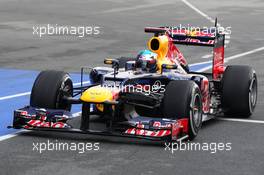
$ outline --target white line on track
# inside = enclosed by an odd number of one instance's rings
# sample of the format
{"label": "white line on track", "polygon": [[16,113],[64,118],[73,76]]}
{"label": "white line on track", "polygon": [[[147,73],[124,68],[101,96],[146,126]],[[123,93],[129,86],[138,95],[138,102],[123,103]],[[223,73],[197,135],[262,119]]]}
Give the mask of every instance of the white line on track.
{"label": "white line on track", "polygon": [[[24,96],[30,95],[31,94],[30,90],[29,92],[25,92],[12,95],[0,97],[0,101],[3,100],[11,99],[14,98]],[[82,84],[81,83],[74,83],[73,86],[77,86]],[[89,81],[85,81],[85,82],[82,83],[85,84],[89,83]]]}
{"label": "white line on track", "polygon": [[[25,130],[24,129],[17,131],[17,132],[1,136],[0,137],[0,142],[6,140],[17,136],[22,133],[26,132],[30,132],[32,130]],[[77,117],[81,115],[81,112],[77,112],[72,114],[74,116],[72,117]]]}
{"label": "white line on track", "polygon": [[18,130],[17,132],[5,135],[1,136],[0,137],[0,142],[5,140],[8,139],[12,138],[22,133],[26,132],[30,132],[30,130],[26,130],[22,129],[23,130]]}
{"label": "white line on track", "polygon": [[0,101],[3,100],[5,100],[18,97],[30,95],[30,92],[23,92],[25,93],[21,93],[13,95],[6,96],[0,97]]}
{"label": "white line on track", "polygon": [[152,1],[151,4],[135,5],[137,6],[125,7],[115,8],[108,10],[106,10],[100,13],[114,13],[127,11],[136,10],[148,8],[155,7],[157,7],[165,5],[175,4],[175,2],[174,1],[170,1],[166,2],[167,1],[162,1],[158,2]]}
{"label": "white line on track", "polygon": [[[240,54],[238,54],[225,58],[225,63],[226,63],[232,60],[245,56],[258,52],[263,51],[264,49],[264,47],[259,47],[261,48],[254,49],[250,51],[245,52]],[[208,66],[204,68],[197,71],[198,72],[203,72],[213,67],[212,66],[211,64],[210,66]],[[202,63],[206,63],[208,62],[204,62]]]}
{"label": "white line on track", "polygon": [[[0,137],[0,142],[14,137],[18,135],[18,132],[12,134],[8,134]],[[19,131],[19,133],[20,133],[20,132]]]}
{"label": "white line on track", "polygon": [[[0,142],[4,140],[12,138],[18,135],[23,132],[27,132],[30,130],[20,130],[17,132],[1,136],[0,137]],[[4,100],[13,98],[23,96],[30,95],[30,92],[24,92],[26,93],[22,93],[8,96],[2,97],[1,96],[0,100]],[[80,115],[82,113],[80,112],[76,112],[78,113],[74,113],[73,116],[74,117],[76,117]],[[81,83],[75,83],[72,85],[76,86],[81,85]],[[83,84],[85,84],[89,83],[89,81],[84,81]]]}
{"label": "white line on track", "polygon": [[250,51],[249,51],[239,54],[225,58],[226,63],[227,62],[231,60],[233,60],[237,58],[245,56],[251,54],[262,51],[263,49],[264,51],[264,47],[259,47],[261,48],[254,49]]}
{"label": "white line on track", "polygon": [[[200,10],[193,5],[189,2],[186,0],[182,0],[183,4],[184,3],[195,11],[199,14],[207,19],[212,23],[214,24],[215,22],[215,20]],[[218,24],[220,25],[219,22]]]}
{"label": "white line on track", "polygon": [[200,62],[192,64],[189,65],[191,66],[202,65],[207,63],[211,63],[213,61],[210,60],[208,61]]}
{"label": "white line on track", "polygon": [[[199,14],[204,17],[212,23],[214,24],[215,22],[215,20],[208,15],[203,12],[196,7],[186,0],[180,0],[184,3]],[[230,38],[231,38],[230,34],[228,34],[225,30],[226,35],[225,33],[225,47],[224,45],[225,49],[230,42]],[[207,56],[209,55],[205,55],[201,57],[204,58],[211,58]],[[217,26],[220,27],[221,27],[221,24],[218,22]]]}
{"label": "white line on track", "polygon": [[212,54],[208,54],[201,57],[205,59],[212,57],[214,55]]}
{"label": "white line on track", "polygon": [[[1,136],[0,137],[0,142],[6,140],[17,136],[22,133],[26,132],[30,132],[32,130],[25,130],[24,129],[17,131],[17,132]],[[73,117],[77,117],[81,115],[81,111],[79,112],[73,113],[72,115]]]}
{"label": "white line on track", "polygon": [[251,123],[255,123],[264,124],[264,121],[262,120],[256,120],[246,119],[232,118],[221,118],[220,117],[216,118],[217,120],[226,121],[228,121],[240,122]]}

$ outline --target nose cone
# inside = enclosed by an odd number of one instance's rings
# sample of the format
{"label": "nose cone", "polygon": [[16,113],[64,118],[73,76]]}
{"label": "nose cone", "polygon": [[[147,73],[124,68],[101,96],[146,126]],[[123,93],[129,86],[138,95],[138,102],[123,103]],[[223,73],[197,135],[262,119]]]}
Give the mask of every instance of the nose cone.
{"label": "nose cone", "polygon": [[110,101],[114,99],[113,98],[112,91],[109,89],[105,87],[97,86],[95,86],[88,89],[84,92],[80,98],[82,101],[92,103],[102,103],[106,101]]}

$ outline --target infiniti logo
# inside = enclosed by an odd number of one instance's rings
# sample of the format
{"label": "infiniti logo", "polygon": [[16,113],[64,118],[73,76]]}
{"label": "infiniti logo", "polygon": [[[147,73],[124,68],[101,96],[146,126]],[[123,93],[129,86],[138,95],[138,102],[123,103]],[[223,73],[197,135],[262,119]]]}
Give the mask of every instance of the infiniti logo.
{"label": "infiniti logo", "polygon": [[161,89],[162,85],[160,80],[158,80],[154,82],[152,89],[153,92],[157,92]]}

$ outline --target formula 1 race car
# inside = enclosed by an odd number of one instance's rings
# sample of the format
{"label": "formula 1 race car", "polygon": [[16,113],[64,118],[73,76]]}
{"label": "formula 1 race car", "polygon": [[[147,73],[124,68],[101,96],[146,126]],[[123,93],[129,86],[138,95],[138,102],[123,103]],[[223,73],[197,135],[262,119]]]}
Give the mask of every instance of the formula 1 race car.
{"label": "formula 1 race car", "polygon": [[[146,27],[145,32],[155,34],[148,42],[148,50],[144,50],[135,58],[104,59],[104,63],[111,66],[91,68],[89,72],[90,85],[84,85],[83,80],[86,68],[82,68],[81,74],[82,82],[80,87],[74,87],[69,74],[61,71],[42,71],[35,80],[30,97],[30,105],[14,111],[13,128],[21,129],[44,130],[84,133],[88,134],[109,135],[140,138],[167,141],[178,141],[184,139],[193,140],[197,135],[203,121],[211,117],[220,115],[231,116],[248,117],[253,113],[257,99],[257,77],[255,72],[251,67],[236,65],[224,67],[224,46],[225,34],[214,32],[180,30],[176,27]],[[213,47],[212,73],[190,72],[186,60],[175,44]],[[72,127],[69,121],[74,118],[70,111],[72,104],[82,104],[81,123],[78,129]],[[91,119],[95,116],[102,118],[105,128],[97,130],[91,129]]]}

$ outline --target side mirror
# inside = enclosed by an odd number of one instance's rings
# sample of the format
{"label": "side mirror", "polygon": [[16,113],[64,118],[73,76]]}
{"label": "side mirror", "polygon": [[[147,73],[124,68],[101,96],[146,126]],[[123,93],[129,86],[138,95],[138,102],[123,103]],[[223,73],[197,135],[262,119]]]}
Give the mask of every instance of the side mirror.
{"label": "side mirror", "polygon": [[163,70],[166,69],[176,69],[179,67],[175,64],[162,64],[161,69],[161,73],[163,73]]}
{"label": "side mirror", "polygon": [[107,58],[104,60],[104,64],[112,65],[113,67],[119,65],[119,61],[117,59]]}
{"label": "side mirror", "polygon": [[114,70],[114,77],[115,79],[117,72],[118,74],[119,66],[119,61],[117,59],[107,58],[104,60],[104,64],[112,65],[112,67]]}
{"label": "side mirror", "polygon": [[106,58],[104,61],[104,64],[112,65],[112,69],[113,68],[117,70],[119,69],[119,60],[110,58]]}

